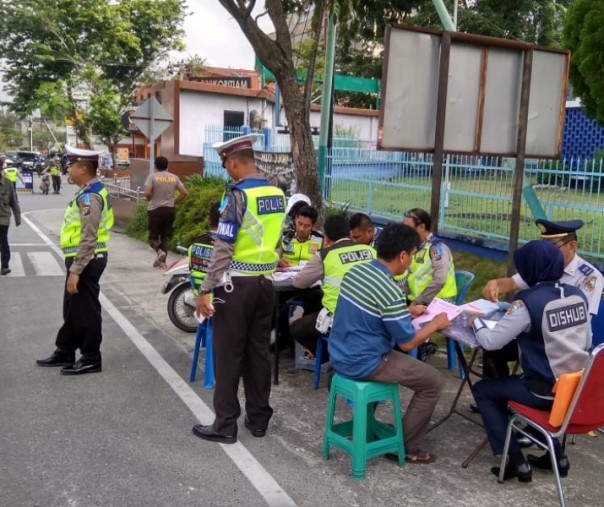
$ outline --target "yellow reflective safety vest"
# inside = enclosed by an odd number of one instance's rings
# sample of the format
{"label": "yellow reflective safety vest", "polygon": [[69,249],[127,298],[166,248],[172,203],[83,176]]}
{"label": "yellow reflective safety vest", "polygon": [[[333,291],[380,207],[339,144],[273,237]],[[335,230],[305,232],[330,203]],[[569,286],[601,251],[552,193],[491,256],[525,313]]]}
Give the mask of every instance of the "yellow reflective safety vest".
{"label": "yellow reflective safety vest", "polygon": [[[257,178],[249,178],[231,186],[232,190],[242,191],[244,198],[243,216],[240,224],[221,220],[217,230],[217,237],[229,242],[234,242],[234,249],[229,269],[232,275],[270,275],[276,270],[279,258],[277,251],[285,218],[285,194],[278,188],[269,184],[265,179]],[[223,207],[229,203],[228,199],[223,202]]]}
{"label": "yellow reflective safety vest", "polygon": [[49,171],[51,176],[59,176],[60,173],[58,168],[55,166],[51,166]]}
{"label": "yellow reflective safety vest", "polygon": [[324,274],[322,285],[323,294],[322,305],[332,314],[334,314],[342,280],[347,272],[354,266],[359,263],[368,262],[376,258],[376,252],[371,246],[355,243],[350,240],[345,240],[334,244],[332,247],[323,250],[321,254],[323,262]]}
{"label": "yellow reflective safety vest", "polygon": [[80,189],[69,203],[65,213],[61,230],[60,241],[61,247],[66,258],[75,257],[81,238],[81,216],[86,213],[86,207],[90,205],[91,194],[96,194],[102,199],[102,209],[98,232],[97,243],[95,249],[95,253],[107,252],[107,242],[110,236],[109,232],[114,223],[114,216],[108,193],[102,183],[97,181],[91,185]]}
{"label": "yellow reflective safety vest", "polygon": [[314,254],[322,248],[323,242],[323,236],[315,231],[313,231],[307,240],[303,242],[294,237],[290,242],[283,241],[282,246],[282,257],[288,260],[291,266],[297,266],[302,262],[306,262],[310,260]]}
{"label": "yellow reflective safety vest", "polygon": [[5,177],[11,182],[15,184],[18,178],[18,169],[14,167],[7,167],[4,170]]}
{"label": "yellow reflective safety vest", "polygon": [[207,275],[208,270],[213,252],[214,246],[214,242],[216,237],[215,233],[207,232],[200,237],[188,249],[190,277],[192,288],[195,295],[199,295],[199,291]]}
{"label": "yellow reflective safety vest", "polygon": [[[414,256],[408,271],[407,284],[408,289],[407,300],[413,301],[428,287],[433,277],[432,254],[434,249],[436,255],[442,255],[441,250],[446,247],[440,238],[432,236],[427,239]],[[457,295],[457,289],[455,279],[455,270],[453,262],[450,262],[445,283],[441,290],[435,297],[442,299],[454,299]]]}

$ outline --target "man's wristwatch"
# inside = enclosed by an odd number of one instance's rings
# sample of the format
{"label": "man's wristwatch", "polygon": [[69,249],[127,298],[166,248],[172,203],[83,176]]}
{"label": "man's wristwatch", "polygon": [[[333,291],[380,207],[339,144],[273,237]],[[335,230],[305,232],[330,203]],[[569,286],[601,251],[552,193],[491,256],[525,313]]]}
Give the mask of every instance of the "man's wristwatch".
{"label": "man's wristwatch", "polygon": [[212,289],[204,289],[199,292],[199,294],[203,296],[204,295],[208,295],[212,293]]}

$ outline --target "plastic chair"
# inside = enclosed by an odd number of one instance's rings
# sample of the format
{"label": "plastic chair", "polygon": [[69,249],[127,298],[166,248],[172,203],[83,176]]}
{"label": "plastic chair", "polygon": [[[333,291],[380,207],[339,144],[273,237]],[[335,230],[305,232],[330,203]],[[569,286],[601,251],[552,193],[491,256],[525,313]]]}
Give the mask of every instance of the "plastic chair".
{"label": "plastic chair", "polygon": [[213,332],[211,322],[211,320],[206,320],[197,326],[196,339],[193,352],[193,356],[189,380],[191,382],[195,381],[200,349],[206,347],[204,377],[204,389],[213,389],[214,385],[213,345]]}
{"label": "plastic chair", "polygon": [[[562,447],[564,451],[566,435],[584,434],[604,426],[604,391],[602,387],[604,383],[604,344],[600,344],[592,352],[583,373],[582,378],[576,390],[567,413],[560,427],[549,424],[550,412],[539,410],[514,402],[508,404],[513,413],[508,425],[502,459],[499,481],[502,484],[506,457],[508,453],[512,430],[522,433],[543,449],[548,450],[551,460],[561,507],[566,505],[553,444],[553,438],[564,437]],[[521,428],[525,424],[530,426],[544,436],[547,443],[543,443]]]}
{"label": "plastic chair", "polygon": [[[389,453],[398,453],[398,462],[400,467],[404,466],[405,452],[403,441],[403,431],[399,393],[397,384],[391,384],[347,379],[336,374],[332,380],[327,411],[323,443],[323,460],[329,460],[330,447],[335,447],[345,452],[351,456],[352,464],[352,478],[359,480],[365,478],[367,460],[379,456]],[[353,419],[342,423],[334,424],[334,417],[337,395],[353,402]],[[374,419],[375,403],[385,400],[391,401],[393,405],[393,426]]]}
{"label": "plastic chair", "polygon": [[[476,276],[473,273],[465,271],[457,271],[455,274],[455,278],[457,289],[456,305],[458,306],[462,305],[464,301],[470,286]],[[454,370],[457,366],[454,341],[450,338],[446,338],[447,362],[449,370]],[[460,375],[463,379],[463,372],[460,367]]]}

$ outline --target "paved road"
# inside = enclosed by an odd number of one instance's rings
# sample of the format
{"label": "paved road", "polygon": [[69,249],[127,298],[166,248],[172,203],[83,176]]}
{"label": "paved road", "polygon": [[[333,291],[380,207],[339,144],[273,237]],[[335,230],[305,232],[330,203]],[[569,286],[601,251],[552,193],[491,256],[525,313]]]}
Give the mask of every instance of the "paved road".
{"label": "paved road", "polygon": [[[166,317],[166,297],[160,294],[163,273],[150,267],[154,256],[149,248],[120,234],[113,234],[108,268],[102,280],[104,315],[103,374],[65,378],[57,370],[35,367],[34,360],[51,352],[56,332],[61,322],[62,262],[56,246],[63,209],[75,187],[66,185],[61,196],[22,195],[21,202],[26,220],[21,228],[10,227],[10,237],[14,253],[13,274],[0,278],[0,478],[0,506],[266,506],[441,506],[494,506],[524,504],[557,505],[551,475],[536,472],[532,485],[513,483],[499,486],[488,470],[496,461],[484,450],[467,470],[458,465],[473,446],[483,438],[480,428],[455,417],[426,438],[426,447],[436,452],[440,460],[433,466],[407,466],[402,470],[382,458],[370,462],[366,481],[355,482],[349,476],[350,459],[336,451],[327,463],[321,459],[321,444],[327,389],[310,390],[311,373],[293,369],[292,360],[284,360],[281,384],[274,388],[272,398],[275,414],[266,439],[255,439],[241,426],[238,445],[222,446],[193,438],[190,428],[198,421],[211,422],[211,391],[204,390],[200,382],[187,383],[194,336],[175,329]],[[581,437],[570,452],[573,469],[564,483],[570,505],[601,506],[604,438]],[[459,380],[444,370],[449,382],[436,416],[445,414]],[[437,368],[445,366],[442,356],[435,361]],[[337,414],[345,418],[347,409],[341,406]]]}

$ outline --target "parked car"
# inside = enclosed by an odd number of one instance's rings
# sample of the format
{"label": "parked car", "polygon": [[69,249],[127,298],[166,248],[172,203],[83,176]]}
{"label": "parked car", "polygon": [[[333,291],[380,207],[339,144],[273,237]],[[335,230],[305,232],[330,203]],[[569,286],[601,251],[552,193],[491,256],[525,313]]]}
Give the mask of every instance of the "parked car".
{"label": "parked car", "polygon": [[24,151],[13,151],[9,152],[6,152],[6,156],[12,160],[15,166],[19,168],[19,170],[23,171],[27,171],[36,172],[39,174],[42,170],[41,158],[38,154],[34,152]]}

